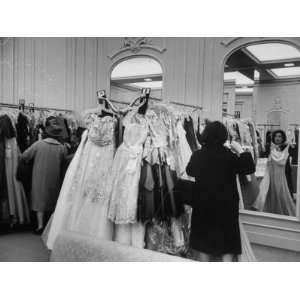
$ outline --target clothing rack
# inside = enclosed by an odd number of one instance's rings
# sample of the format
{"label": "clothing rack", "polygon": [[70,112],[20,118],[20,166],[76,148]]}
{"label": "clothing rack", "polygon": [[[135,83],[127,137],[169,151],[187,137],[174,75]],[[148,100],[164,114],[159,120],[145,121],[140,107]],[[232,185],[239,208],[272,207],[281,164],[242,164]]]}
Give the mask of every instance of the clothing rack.
{"label": "clothing rack", "polygon": [[[120,104],[124,105],[128,105],[131,103],[129,102],[122,101],[111,99],[109,99],[111,102]],[[153,97],[149,97],[149,100],[153,100],[158,102],[162,101],[161,99]]]}
{"label": "clothing rack", "polygon": [[[72,113],[73,111],[71,110],[55,108],[43,107],[35,107],[37,106],[32,107],[28,106],[24,106],[24,109],[42,111],[54,111],[67,112]],[[19,109],[20,105],[16,104],[0,103],[0,107],[5,107],[10,108]]]}
{"label": "clothing rack", "polygon": [[277,127],[281,125],[279,124],[275,125],[277,124],[256,124],[256,126],[261,126],[265,128],[268,127]]}
{"label": "clothing rack", "polygon": [[224,112],[221,114],[224,116],[229,116],[235,119],[239,119],[241,118],[237,118],[234,114],[231,114]]}
{"label": "clothing rack", "polygon": [[174,101],[170,101],[169,103],[182,106],[186,107],[195,108],[193,109],[203,110],[203,107],[189,104],[182,103]]}
{"label": "clothing rack", "polygon": [[288,125],[294,127],[294,129],[298,129],[298,128],[300,125],[300,124],[296,123],[292,123]]}

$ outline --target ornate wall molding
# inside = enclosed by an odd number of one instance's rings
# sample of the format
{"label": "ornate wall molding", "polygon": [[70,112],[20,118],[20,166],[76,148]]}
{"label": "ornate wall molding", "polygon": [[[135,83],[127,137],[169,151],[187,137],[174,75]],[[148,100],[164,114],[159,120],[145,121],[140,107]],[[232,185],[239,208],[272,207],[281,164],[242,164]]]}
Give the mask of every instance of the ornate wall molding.
{"label": "ornate wall molding", "polygon": [[243,37],[238,37],[234,38],[231,38],[229,41],[228,39],[221,41],[221,45],[224,45],[222,46],[227,47],[234,42],[242,38]]}
{"label": "ornate wall molding", "polygon": [[108,55],[108,58],[113,59],[120,54],[124,52],[129,51],[135,54],[139,52],[144,49],[148,49],[153,50],[160,53],[164,53],[167,49],[163,48],[153,45],[151,39],[143,37],[125,37],[123,41],[123,44],[121,48],[110,55]]}
{"label": "ornate wall molding", "polygon": [[224,46],[224,47],[228,47],[229,46],[233,43],[239,40],[244,38],[251,39],[255,39],[259,40],[256,42],[259,42],[261,40],[266,40],[267,43],[269,39],[273,39],[272,38],[260,37],[253,38],[243,37],[236,37],[234,38],[227,38],[220,42],[220,44]]}

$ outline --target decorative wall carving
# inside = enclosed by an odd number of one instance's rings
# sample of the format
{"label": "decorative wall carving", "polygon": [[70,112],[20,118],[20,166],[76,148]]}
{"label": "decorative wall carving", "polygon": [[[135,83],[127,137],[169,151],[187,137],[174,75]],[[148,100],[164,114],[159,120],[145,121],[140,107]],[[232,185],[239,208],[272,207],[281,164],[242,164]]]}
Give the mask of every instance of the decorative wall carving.
{"label": "decorative wall carving", "polygon": [[129,51],[135,54],[139,52],[143,49],[150,49],[158,52],[161,53],[165,52],[167,49],[152,45],[152,40],[148,38],[144,37],[125,37],[123,40],[123,44],[121,48],[113,53],[113,54],[107,56],[111,59],[113,59],[118,55],[126,51]]}

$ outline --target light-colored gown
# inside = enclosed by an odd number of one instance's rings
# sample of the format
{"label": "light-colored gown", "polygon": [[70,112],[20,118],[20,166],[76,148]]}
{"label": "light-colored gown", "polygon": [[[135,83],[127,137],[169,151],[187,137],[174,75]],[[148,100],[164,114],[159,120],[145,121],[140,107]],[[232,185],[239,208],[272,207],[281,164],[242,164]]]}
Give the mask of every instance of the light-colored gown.
{"label": "light-colored gown", "polygon": [[88,129],[83,133],[81,142],[71,163],[67,171],[54,214],[52,216],[43,234],[43,238],[48,248],[52,249],[54,243],[56,238],[61,231],[66,230],[72,231],[102,239],[112,240],[113,236],[113,223],[107,218],[108,198],[108,190],[109,186],[108,173],[110,172],[115,151],[115,147],[114,132],[116,124],[116,119],[112,117],[108,116],[101,118],[93,114],[92,121]]}
{"label": "light-colored gown", "polygon": [[287,161],[289,157],[289,145],[282,151],[278,151],[274,146],[268,159],[266,172],[264,177],[260,185],[260,191],[258,196],[254,205],[255,208],[261,211],[277,214],[287,215],[292,216],[296,216],[296,206],[291,196],[286,177],[285,173],[285,169]]}
{"label": "light-colored gown", "polygon": [[114,241],[131,246],[142,248],[144,247],[144,227],[141,223],[137,222],[137,204],[139,188],[139,183],[141,171],[141,165],[143,154],[143,146],[147,138],[149,127],[145,116],[140,115],[135,112],[130,112],[125,118],[123,123],[125,127],[123,142],[118,149],[115,156],[111,173],[110,178],[111,183],[109,197],[109,203],[108,216],[111,221],[115,223],[115,232]]}

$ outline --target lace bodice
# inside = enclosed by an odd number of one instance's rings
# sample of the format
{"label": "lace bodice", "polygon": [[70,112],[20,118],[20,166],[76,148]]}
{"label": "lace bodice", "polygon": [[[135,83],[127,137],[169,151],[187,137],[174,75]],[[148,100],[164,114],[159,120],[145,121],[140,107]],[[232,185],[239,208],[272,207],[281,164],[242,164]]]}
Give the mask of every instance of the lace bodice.
{"label": "lace bodice", "polygon": [[150,125],[150,129],[153,146],[154,147],[160,148],[164,148],[168,146],[168,130],[162,120],[158,119],[154,119],[156,120],[151,120]]}
{"label": "lace bodice", "polygon": [[144,117],[137,114],[135,114],[130,116],[124,121],[125,129],[123,139],[123,145],[131,149],[140,149],[143,145],[147,137],[148,133],[148,124],[145,118]]}
{"label": "lace bodice", "polygon": [[89,123],[88,139],[99,146],[104,146],[112,144],[114,141],[114,132],[116,124],[116,118],[108,116],[101,118],[95,115],[92,115],[91,118],[92,118],[90,124]]}

